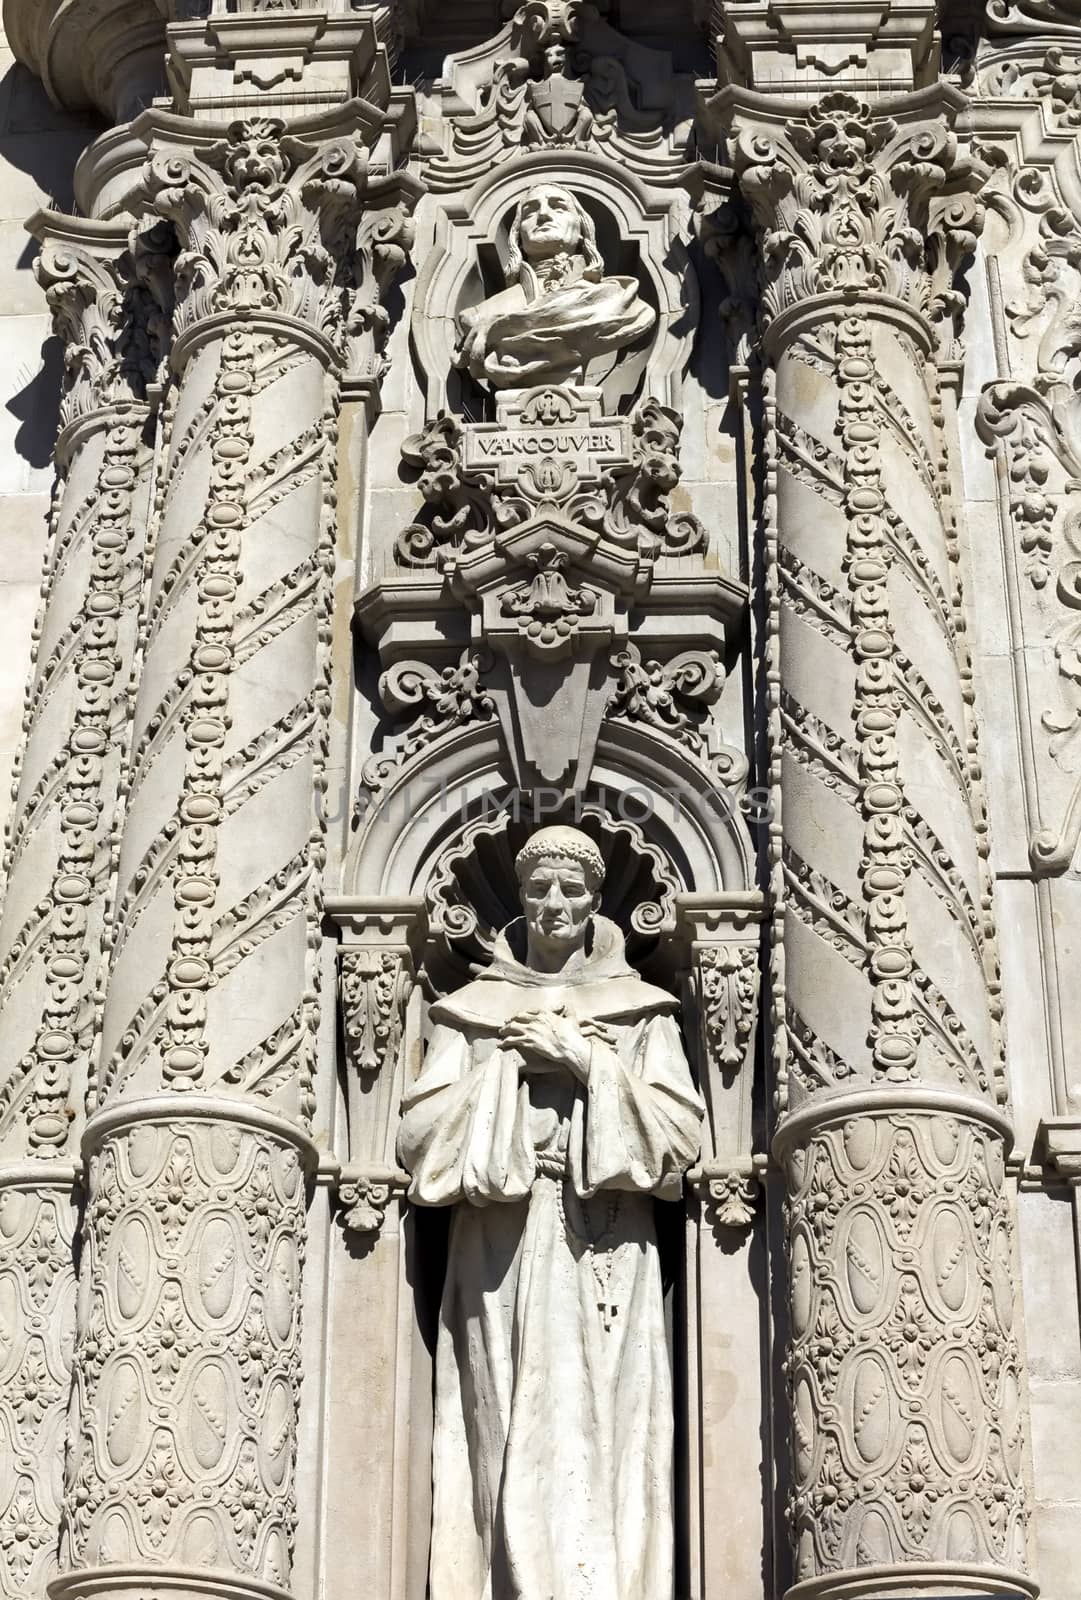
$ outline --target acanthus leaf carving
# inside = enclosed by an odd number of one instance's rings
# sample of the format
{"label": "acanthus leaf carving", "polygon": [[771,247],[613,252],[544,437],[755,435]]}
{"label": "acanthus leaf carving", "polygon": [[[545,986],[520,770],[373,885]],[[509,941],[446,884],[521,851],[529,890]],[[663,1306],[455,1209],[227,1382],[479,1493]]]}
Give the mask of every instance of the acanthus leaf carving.
{"label": "acanthus leaf carving", "polygon": [[36,279],[44,291],[55,329],[64,346],[64,389],[61,401],[62,426],[96,410],[145,401],[148,387],[157,379],[170,336],[174,240],[165,222],[110,239],[108,226],[85,223],[49,212],[39,212],[30,224],[43,247],[33,266]]}
{"label": "acanthus leaf carving", "polygon": [[[410,945],[379,938],[375,942],[344,945],[339,955],[340,991],[344,1027],[349,1115],[349,1159],[340,1171],[336,1186],[342,1224],[347,1232],[372,1236],[381,1230],[389,1203],[405,1194],[410,1179],[398,1168],[371,1157],[383,1147],[387,1135],[381,1124],[396,1108],[407,1004],[415,979]],[[364,1117],[365,1130],[353,1126],[354,1117]],[[358,1090],[375,1096],[364,1100]]]}
{"label": "acanthus leaf carving", "polygon": [[698,1193],[717,1236],[752,1227],[762,1196],[759,1166],[763,1158],[731,1164],[713,1161],[704,1162],[688,1176],[688,1186]]}
{"label": "acanthus leaf carving", "polygon": [[365,217],[358,235],[354,277],[357,287],[348,299],[345,322],[346,348],[345,370],[349,378],[376,385],[387,369],[384,348],[391,323],[384,300],[408,260],[414,241],[413,210],[422,186],[404,172],[387,179],[368,179]]}
{"label": "acanthus leaf carving", "polygon": [[393,1069],[401,1045],[404,1007],[412,984],[412,968],[408,949],[360,947],[344,950],[341,959],[341,992],[347,1048],[351,1065],[356,1071],[367,1074]]}
{"label": "acanthus leaf carving", "polygon": [[392,714],[411,713],[411,719],[400,733],[393,736],[383,750],[367,759],[362,769],[361,780],[369,796],[378,792],[394,770],[406,764],[418,752],[447,733],[466,724],[489,720],[495,713],[494,703],[483,683],[484,675],[490,671],[493,661],[490,651],[465,649],[456,665],[438,671],[421,661],[398,662],[381,676],[379,688],[383,703]]}
{"label": "acanthus leaf carving", "polygon": [[723,1076],[746,1068],[748,1050],[753,1036],[757,1007],[759,980],[757,945],[702,944],[697,951],[695,962],[704,1059],[717,1067]]}
{"label": "acanthus leaf carving", "polygon": [[[376,363],[386,326],[381,297],[403,262],[412,240],[410,213],[421,186],[408,177],[378,178],[369,175],[369,154],[362,134],[347,130],[318,144],[295,136],[278,119],[253,117],[231,123],[226,137],[190,153],[164,145],[154,147],[143,169],[141,198],[160,215],[174,221],[182,246],[176,265],[178,333],[211,315],[238,311],[289,316],[318,330],[337,347],[352,338],[355,361]],[[356,339],[371,341],[367,352],[356,353]],[[367,215],[370,201],[379,215]]]}
{"label": "acanthus leaf carving", "polygon": [[939,117],[930,109],[917,119],[886,117],[844,90],[824,95],[798,116],[763,122],[730,92],[719,109],[723,121],[734,128],[733,161],[739,182],[762,236],[762,315],[766,322],[815,295],[876,293],[892,296],[929,321],[953,319],[955,270],[973,248],[984,218],[979,195],[988,171],[951,130],[952,106],[945,100]]}
{"label": "acanthus leaf carving", "polygon": [[609,703],[609,715],[645,723],[669,734],[701,758],[710,754],[706,724],[710,707],[720,698],[725,682],[724,663],[718,651],[683,651],[666,661],[643,660],[638,646],[629,643],[626,649],[613,656],[612,664],[617,674]]}

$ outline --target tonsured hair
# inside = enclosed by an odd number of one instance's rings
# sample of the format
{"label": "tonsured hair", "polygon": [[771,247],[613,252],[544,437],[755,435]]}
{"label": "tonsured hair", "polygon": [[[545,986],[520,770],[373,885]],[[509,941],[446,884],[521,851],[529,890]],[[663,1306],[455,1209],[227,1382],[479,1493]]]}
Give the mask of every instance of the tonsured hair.
{"label": "tonsured hair", "polygon": [[532,865],[542,859],[561,859],[576,862],[584,868],[592,889],[599,889],[604,877],[604,861],[599,849],[583,831],[567,825],[553,825],[540,829],[532,834],[515,859],[515,868],[519,881],[523,881]]}

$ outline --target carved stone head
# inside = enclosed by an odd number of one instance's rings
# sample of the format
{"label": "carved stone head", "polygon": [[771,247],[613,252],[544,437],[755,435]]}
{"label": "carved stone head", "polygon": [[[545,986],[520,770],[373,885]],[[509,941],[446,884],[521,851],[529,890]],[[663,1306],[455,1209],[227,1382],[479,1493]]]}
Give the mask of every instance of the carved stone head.
{"label": "carved stone head", "polygon": [[585,272],[599,275],[603,270],[603,261],[597,246],[593,221],[570,190],[560,185],[544,182],[533,186],[518,204],[510,231],[507,275],[512,281],[520,275],[524,262],[535,264],[560,256],[577,254],[583,256]]}
{"label": "carved stone head", "polygon": [[591,920],[599,909],[605,864],[596,845],[582,830],[566,826],[551,826],[534,832],[516,858],[515,867],[519,882],[530,957],[550,958],[584,948]]}

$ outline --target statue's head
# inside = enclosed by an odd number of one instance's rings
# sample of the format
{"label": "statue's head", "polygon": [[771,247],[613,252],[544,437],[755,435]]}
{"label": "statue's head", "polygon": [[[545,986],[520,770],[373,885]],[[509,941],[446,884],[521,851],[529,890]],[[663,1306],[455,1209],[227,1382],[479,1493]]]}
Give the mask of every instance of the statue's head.
{"label": "statue's head", "polygon": [[583,831],[569,826],[559,825],[540,829],[532,835],[514,860],[531,951],[552,956],[571,953],[584,947],[591,917],[599,910],[605,864],[598,848]]}
{"label": "statue's head", "polygon": [[523,262],[538,263],[562,255],[582,255],[587,272],[603,272],[603,261],[597,248],[594,222],[570,190],[558,184],[542,182],[533,186],[518,204],[510,230],[507,276],[515,280],[522,271]]}

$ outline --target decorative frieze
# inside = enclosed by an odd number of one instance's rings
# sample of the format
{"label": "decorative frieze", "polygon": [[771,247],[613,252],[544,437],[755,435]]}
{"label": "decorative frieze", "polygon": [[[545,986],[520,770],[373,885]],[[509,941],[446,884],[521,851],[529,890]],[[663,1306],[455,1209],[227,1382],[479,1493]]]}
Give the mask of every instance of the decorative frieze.
{"label": "decorative frieze", "polygon": [[733,133],[733,165],[762,237],[761,314],[766,322],[818,295],[890,297],[930,323],[951,321],[954,272],[972,250],[983,219],[978,196],[988,173],[950,126],[963,101],[946,85],[930,90],[890,98],[888,114],[843,91],[823,95],[798,116],[765,98],[730,89],[720,91],[706,109]]}

